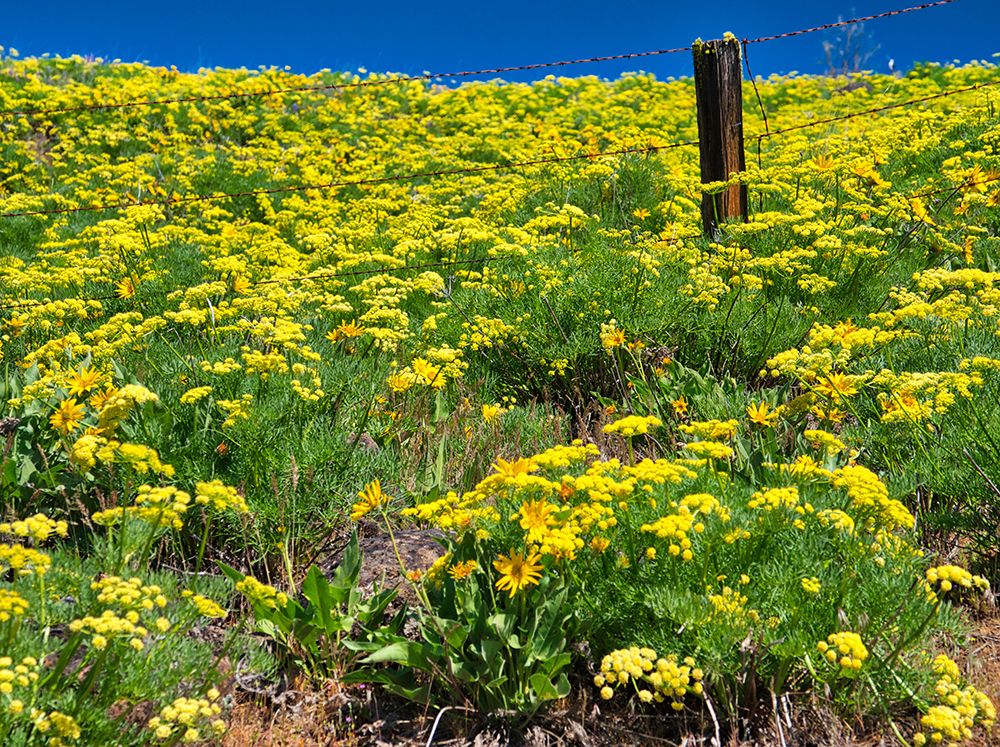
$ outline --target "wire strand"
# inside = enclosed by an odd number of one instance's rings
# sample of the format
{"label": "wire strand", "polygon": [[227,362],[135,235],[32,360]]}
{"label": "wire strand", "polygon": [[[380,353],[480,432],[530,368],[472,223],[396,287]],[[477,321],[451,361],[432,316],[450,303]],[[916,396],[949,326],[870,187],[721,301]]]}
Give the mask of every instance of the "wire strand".
{"label": "wire strand", "polygon": [[813,27],[777,34],[742,40],[746,44],[760,43],[792,37],[870,21],[914,12],[951,4],[958,0],[937,0],[937,1],[901,9],[829,23]]}
{"label": "wire strand", "polygon": [[482,75],[535,70],[584,64],[636,59],[674,53],[690,51],[690,47],[672,48],[603,56],[464,71],[443,72],[360,81],[356,82],[282,88],[260,91],[180,97],[176,98],[143,100],[115,103],[106,103],[54,108],[27,109],[0,111],[0,117],[51,115],[82,111],[92,111],[131,108],[181,103],[193,103],[245,98],[263,97],[305,92],[334,91],[358,88],[365,88],[412,82],[428,81],[440,78],[460,78]]}
{"label": "wire strand", "polygon": [[[385,267],[369,270],[343,271],[327,273],[318,273],[282,278],[275,278],[251,282],[251,287],[312,281],[349,277],[363,277],[396,272],[436,269],[482,263],[485,264],[511,258],[505,255],[498,256],[484,256],[467,259],[393,267]],[[956,185],[903,195],[903,199],[910,200],[951,192],[955,192],[980,185],[1000,181],[1000,174],[971,179]],[[15,304],[0,305],[0,311],[13,310],[23,308],[31,308],[55,302],[55,299],[19,302]],[[116,295],[76,298],[82,302],[113,300],[130,300]]]}
{"label": "wire strand", "polygon": [[[601,63],[636,59],[690,51],[690,46],[683,46],[637,52],[572,59],[470,70],[428,73],[354,82],[281,88],[267,90],[226,94],[213,94],[160,99],[149,99],[112,103],[83,104],[75,106],[0,111],[0,118],[10,118],[20,116],[48,116],[76,112],[122,109],[182,103],[192,103],[283,95],[293,93],[332,91],[426,81],[442,78],[462,78],[482,75],[539,70],[591,63]],[[777,34],[741,40],[742,45],[772,41],[904,14],[950,4],[958,0],[939,0],[929,3]]]}
{"label": "wire strand", "polygon": [[838,116],[816,120],[786,127],[757,135],[752,137],[758,140],[794,131],[842,121],[870,114],[882,112],[973,91],[994,86],[1000,85],[1000,80],[977,84],[963,88],[938,93],[914,99]]}
{"label": "wire strand", "polygon": [[698,141],[694,140],[640,148],[630,148],[569,156],[545,158],[519,162],[486,165],[477,167],[420,172],[306,185],[296,185],[229,193],[220,193],[154,200],[139,200],[131,203],[86,205],[72,208],[60,208],[4,213],[0,213],[0,219],[114,210],[123,210],[134,207],[158,205],[166,206],[231,198],[300,192],[305,191],[330,189],[354,186],[366,186],[420,178],[480,173],[610,156],[649,153],[681,147],[698,145]]}

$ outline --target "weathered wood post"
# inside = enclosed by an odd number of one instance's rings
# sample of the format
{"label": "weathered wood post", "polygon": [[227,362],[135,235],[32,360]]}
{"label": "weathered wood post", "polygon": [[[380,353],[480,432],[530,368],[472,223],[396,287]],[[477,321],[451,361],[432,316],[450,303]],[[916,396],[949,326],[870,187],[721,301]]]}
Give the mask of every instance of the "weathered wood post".
{"label": "weathered wood post", "polygon": [[[695,84],[700,151],[700,170],[702,183],[727,181],[732,173],[745,171],[745,161],[742,119],[742,79],[740,41],[728,34],[725,39],[706,42],[697,40],[693,45]],[[737,216],[746,222],[748,214],[746,185],[733,185],[717,194],[703,193],[701,209],[704,231],[707,237],[714,237],[722,223]]]}

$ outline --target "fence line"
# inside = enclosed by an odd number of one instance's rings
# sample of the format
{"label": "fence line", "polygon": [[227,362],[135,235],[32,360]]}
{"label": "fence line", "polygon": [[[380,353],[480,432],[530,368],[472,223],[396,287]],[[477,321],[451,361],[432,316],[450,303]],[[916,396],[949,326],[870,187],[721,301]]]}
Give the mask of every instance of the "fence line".
{"label": "fence line", "polygon": [[[527,161],[423,172],[305,185],[295,185],[229,193],[219,193],[152,200],[140,200],[129,203],[112,203],[80,206],[72,208],[60,208],[0,213],[0,219],[114,210],[124,210],[132,207],[158,205],[166,206],[231,198],[287,193],[358,186],[365,186],[419,178],[480,173],[609,156],[653,152],[681,147],[699,145],[699,140],[690,140],[659,146],[651,146],[568,156],[537,159]],[[757,141],[794,131],[816,127],[983,89],[1000,85],[1000,80],[974,85],[860,111],[806,122],[748,137]]]}
{"label": "fence line", "polygon": [[438,78],[455,78],[560,67],[590,63],[600,63],[619,60],[627,60],[690,51],[690,46],[603,56],[465,71],[426,73],[418,75],[360,81],[355,82],[294,87],[262,91],[182,97],[170,99],[140,100],[128,102],[86,105],[46,109],[0,111],[0,118],[18,116],[51,115],[73,112],[130,108],[178,103],[190,103],[281,95],[292,93],[341,90],[434,80]]}
{"label": "fence line", "polygon": [[789,132],[842,121],[866,115],[904,107],[933,100],[1000,85],[1000,80],[977,84],[959,89],[937,93],[911,100],[885,105],[870,109],[798,124],[767,132],[751,137],[753,139],[760,140]]}
{"label": "fence line", "polygon": [[938,0],[936,1],[901,9],[829,23],[817,26],[784,33],[753,38],[741,39],[741,43],[748,44],[759,43],[798,36],[805,34],[828,30],[849,25],[890,17],[950,4],[957,0]]}
{"label": "fence line", "polygon": [[490,256],[444,262],[428,263],[417,265],[408,265],[397,267],[386,267],[375,270],[342,271],[327,273],[319,273],[293,277],[271,279],[252,282],[251,286],[278,284],[346,277],[362,277],[383,274],[387,272],[423,270],[480,263],[487,263],[509,258],[502,255],[500,256]]}
{"label": "fence line", "polygon": [[286,186],[230,193],[220,193],[153,200],[139,200],[132,203],[87,205],[71,208],[60,208],[4,213],[0,213],[0,219],[125,209],[143,206],[166,206],[231,198],[254,196],[372,185],[429,177],[471,174],[519,168],[529,166],[541,165],[620,155],[649,153],[681,147],[698,145],[698,140],[678,142],[660,146],[648,146],[641,148],[630,148],[569,156],[545,158],[511,163],[491,164],[481,166],[393,175],[389,176],[337,181],[319,184]]}
{"label": "fence line", "polygon": [[[505,255],[483,256],[468,259],[380,268],[372,270],[342,271],[326,273],[315,273],[284,278],[275,278],[251,282],[251,287],[312,281],[349,277],[364,277],[395,272],[425,270],[482,263],[485,264],[511,258]],[[983,177],[970,179],[956,185],[904,195],[902,199],[911,200],[951,192],[956,192],[966,188],[1000,181],[1000,174],[992,176],[984,175]],[[14,304],[0,305],[0,311],[5,311],[23,308],[32,308],[54,302],[54,300],[26,301]],[[77,298],[73,299],[85,302],[111,300],[130,300],[116,295]]]}
{"label": "fence line", "polygon": [[[464,260],[447,261],[395,267],[384,267],[372,270],[341,271],[326,273],[313,273],[305,275],[270,279],[251,282],[250,287],[322,280],[346,277],[364,277],[395,272],[424,270],[473,264],[494,262],[505,259],[510,259],[507,255],[478,257]],[[56,299],[49,300],[25,301],[14,304],[0,305],[0,311],[12,310],[22,308],[31,308],[55,302]],[[130,299],[116,295],[85,297],[72,299],[86,303],[92,301],[117,300],[126,301]]]}
{"label": "fence line", "polygon": [[[601,63],[642,58],[690,51],[690,46],[670,48],[556,61],[470,70],[430,73],[345,83],[303,86],[227,94],[213,94],[162,99],[135,100],[126,102],[89,104],[64,107],[8,110],[0,112],[0,119],[22,116],[48,116],[75,112],[123,109],[179,103],[191,103],[272,96],[306,92],[332,91],[426,81],[442,78],[456,78],[563,67],[589,63]],[[783,33],[740,40],[744,48],[749,44],[768,42],[928,9],[953,3],[958,0],[937,0],[928,3],[866,16],[849,19]]]}

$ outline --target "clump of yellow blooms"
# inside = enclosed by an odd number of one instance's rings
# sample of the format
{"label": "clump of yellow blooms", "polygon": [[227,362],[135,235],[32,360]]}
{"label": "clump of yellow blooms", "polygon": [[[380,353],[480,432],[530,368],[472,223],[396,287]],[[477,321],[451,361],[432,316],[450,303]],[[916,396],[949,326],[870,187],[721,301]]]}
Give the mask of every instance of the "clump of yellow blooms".
{"label": "clump of yellow blooms", "polygon": [[920,719],[921,731],[913,735],[914,747],[923,747],[928,744],[942,744],[952,747],[972,738],[974,727],[980,726],[989,731],[994,725],[996,718],[996,708],[986,695],[971,685],[965,684],[956,663],[944,655],[938,655],[933,661],[933,670],[939,676],[934,688],[934,703]]}
{"label": "clump of yellow blooms", "polygon": [[155,526],[172,528],[176,530],[183,528],[183,516],[188,510],[191,499],[189,494],[172,486],[156,487],[142,484],[138,489],[134,507],[117,507],[94,513],[91,517],[94,523],[110,527],[119,524],[125,517],[136,518]]}
{"label": "clump of yellow blooms", "polygon": [[815,449],[822,449],[828,457],[838,454],[847,448],[846,444],[839,438],[835,435],[826,431],[814,429],[808,429],[803,432],[804,437]]}
{"label": "clump of yellow blooms", "polygon": [[244,498],[233,487],[225,485],[219,480],[213,480],[209,482],[197,482],[195,489],[195,503],[202,505],[211,505],[216,511],[234,510],[239,513],[249,513],[249,508]]}
{"label": "clump of yellow blooms", "polygon": [[826,641],[820,641],[816,647],[829,663],[839,665],[841,674],[849,675],[861,669],[863,663],[869,656],[868,650],[858,634],[850,631],[844,631],[829,635]]}
{"label": "clump of yellow blooms", "polygon": [[631,415],[620,419],[612,423],[606,424],[602,429],[605,434],[615,434],[627,438],[646,434],[652,428],[656,428],[662,426],[662,421],[653,416],[645,416]]}
{"label": "clump of yellow blooms", "polygon": [[365,485],[364,489],[358,493],[359,500],[354,504],[350,517],[352,520],[357,521],[372,511],[391,502],[393,498],[382,491],[380,480],[377,479]]}
{"label": "clump of yellow blooms", "polygon": [[715,419],[706,421],[696,421],[680,426],[680,431],[706,441],[727,441],[732,439],[736,434],[738,427],[738,421],[734,419],[723,421]]}
{"label": "clump of yellow blooms", "polygon": [[684,449],[692,453],[697,457],[715,460],[725,460],[731,458],[734,454],[733,449],[728,445],[714,441],[697,441],[684,444]]}
{"label": "clump of yellow blooms", "polygon": [[213,600],[209,598],[186,589],[181,592],[181,597],[188,600],[195,608],[201,616],[213,619],[222,619],[226,617],[228,613],[223,607]]}
{"label": "clump of yellow blooms", "polygon": [[159,715],[150,719],[147,726],[159,740],[173,739],[173,743],[177,742],[192,743],[221,736],[226,730],[226,723],[219,717],[222,711],[218,701],[220,697],[219,691],[212,687],[203,698],[179,697],[161,709]]}
{"label": "clump of yellow blooms", "polygon": [[703,691],[703,671],[695,666],[695,660],[691,657],[686,657],[682,660],[672,653],[660,658],[654,648],[634,647],[616,650],[603,657],[599,673],[594,678],[594,683],[600,690],[601,697],[607,701],[613,697],[616,688],[631,684],[641,701],[645,703],[661,703],[669,700],[673,709],[679,711],[684,709],[683,698],[689,693],[700,696]]}
{"label": "clump of yellow blooms", "polygon": [[131,647],[137,651],[141,651],[145,646],[144,639],[148,633],[148,629],[139,624],[139,614],[134,610],[126,612],[124,616],[119,616],[114,610],[106,610],[99,616],[87,616],[73,620],[69,625],[70,631],[74,633],[83,633],[91,635],[91,645],[99,650],[107,647],[109,640],[128,639]]}
{"label": "clump of yellow blooms", "polygon": [[818,577],[814,577],[801,578],[801,586],[804,591],[809,594],[819,594],[822,585]]}
{"label": "clump of yellow blooms", "polygon": [[68,537],[68,525],[66,521],[58,521],[48,518],[41,512],[25,519],[11,522],[0,523],[0,532],[20,537],[30,538],[37,543],[43,543],[51,536]]}
{"label": "clump of yellow blooms", "polygon": [[206,397],[213,391],[213,386],[202,386],[200,387],[195,387],[188,390],[178,399],[181,404],[194,404]]}
{"label": "clump of yellow blooms", "polygon": [[845,489],[852,501],[852,506],[862,514],[869,525],[878,525],[890,530],[895,528],[912,526],[914,519],[908,509],[900,501],[890,498],[885,484],[871,471],[860,465],[849,465],[836,470],[832,474],[831,483],[836,487]]}
{"label": "clump of yellow blooms", "polygon": [[600,338],[603,348],[609,353],[613,350],[624,345],[627,339],[624,330],[617,327],[617,323],[613,318],[607,322],[601,324],[600,333]]}
{"label": "clump of yellow blooms", "polygon": [[216,404],[226,415],[221,427],[225,429],[230,428],[241,422],[248,421],[252,415],[250,409],[253,399],[253,395],[245,394],[238,399],[230,400],[217,400]]}
{"label": "clump of yellow blooms", "polygon": [[54,710],[47,713],[41,710],[33,709],[31,713],[31,719],[36,730],[41,734],[47,736],[47,743],[49,747],[62,747],[79,739],[81,735],[81,728],[73,717]]}
{"label": "clump of yellow blooms", "polygon": [[781,508],[792,510],[806,511],[805,507],[799,505],[799,494],[795,485],[781,488],[769,488],[765,490],[755,492],[747,505],[750,509],[758,509],[768,512]]}
{"label": "clump of yellow blooms", "polygon": [[17,576],[44,575],[51,565],[51,558],[47,555],[31,548],[27,548],[19,544],[10,545],[5,543],[0,543],[0,572],[13,571]]}
{"label": "clump of yellow blooms", "polygon": [[130,384],[122,387],[109,397],[98,414],[98,426],[102,433],[112,433],[119,425],[136,407],[147,403],[160,401],[158,396],[143,386]]}
{"label": "clump of yellow blooms", "polygon": [[31,692],[18,693],[18,689],[27,690],[33,686],[39,679],[39,661],[34,657],[29,656],[22,658],[16,665],[10,656],[1,656],[0,661],[0,692],[6,700],[6,712],[15,716],[22,714],[25,707],[24,698],[30,698]]}
{"label": "clump of yellow blooms", "polygon": [[19,617],[24,615],[28,608],[28,602],[15,591],[4,589],[0,589],[0,623],[6,622],[14,618]]}
{"label": "clump of yellow blooms", "polygon": [[988,580],[980,576],[972,574],[966,569],[953,565],[943,565],[926,569],[926,579],[929,584],[938,586],[941,592],[947,593],[957,586],[963,589],[979,589],[985,591],[989,589],[990,585]]}
{"label": "clump of yellow blooms", "polygon": [[91,583],[90,589],[97,592],[97,601],[104,605],[116,607],[126,611],[133,610],[152,611],[157,608],[161,609],[167,606],[168,601],[158,585],[145,585],[138,576],[126,579],[116,576],[108,576]]}
{"label": "clump of yellow blooms", "polygon": [[[707,622],[718,623],[742,629],[750,623],[759,622],[760,616],[756,609],[747,609],[748,597],[737,590],[727,585],[723,587],[719,594],[711,594],[707,597],[710,611],[707,617]],[[744,575],[743,580],[750,580]]]}
{"label": "clump of yellow blooms", "polygon": [[251,603],[276,610],[279,605],[284,606],[288,604],[289,596],[269,585],[265,584],[250,576],[249,575],[235,585],[236,590],[244,595]]}

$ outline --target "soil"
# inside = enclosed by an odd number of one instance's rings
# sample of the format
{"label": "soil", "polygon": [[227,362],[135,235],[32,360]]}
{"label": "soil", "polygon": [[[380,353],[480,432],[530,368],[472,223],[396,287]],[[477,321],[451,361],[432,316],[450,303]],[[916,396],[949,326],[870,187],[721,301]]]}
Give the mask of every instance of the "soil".
{"label": "soil", "polygon": [[[296,747],[338,745],[418,747],[423,745],[489,747],[520,744],[524,747],[597,747],[625,745],[667,745],[678,747],[897,747],[901,743],[891,731],[866,722],[846,723],[817,699],[787,698],[764,704],[754,726],[755,737],[748,741],[722,735],[717,739],[709,713],[686,712],[680,717],[634,711],[624,700],[607,703],[597,699],[586,681],[574,682],[573,694],[520,731],[484,722],[468,709],[423,707],[391,697],[371,686],[329,683],[317,688],[301,683],[255,683],[236,674],[228,691],[237,703],[230,716],[230,729],[221,743],[227,747]],[[398,587],[401,601],[415,603],[411,586],[403,579],[400,563],[408,570],[427,570],[442,553],[441,534],[433,530],[405,530],[394,532],[395,546],[381,525],[362,522],[359,540],[364,559],[359,585],[363,589]],[[1000,609],[994,603],[972,610],[972,633],[960,662],[967,677],[1000,707]],[[1000,727],[987,734],[978,733],[962,747],[1000,746]],[[918,715],[914,712],[896,717],[896,726],[905,737],[917,731]],[[317,563],[328,574],[339,564],[339,551],[320,558]]]}

